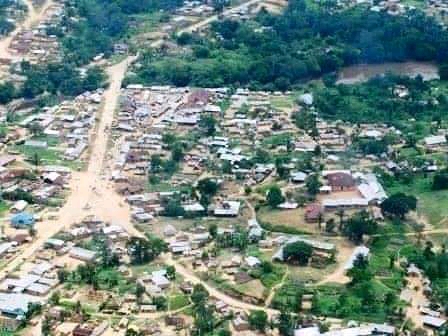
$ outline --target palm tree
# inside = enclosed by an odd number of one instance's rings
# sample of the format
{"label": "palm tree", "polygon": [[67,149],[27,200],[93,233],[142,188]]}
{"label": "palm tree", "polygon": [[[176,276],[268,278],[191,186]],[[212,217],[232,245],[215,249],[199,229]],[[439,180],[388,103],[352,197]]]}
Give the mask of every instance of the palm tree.
{"label": "palm tree", "polygon": [[321,226],[323,218],[322,213],[319,213],[318,218],[318,229],[321,230]]}
{"label": "palm tree", "polygon": [[343,209],[339,209],[336,214],[339,218],[339,231],[342,231],[343,225],[344,220],[345,212]]}
{"label": "palm tree", "polygon": [[41,163],[41,158],[39,154],[40,153],[34,152],[31,157],[30,160],[34,166],[38,167]]}

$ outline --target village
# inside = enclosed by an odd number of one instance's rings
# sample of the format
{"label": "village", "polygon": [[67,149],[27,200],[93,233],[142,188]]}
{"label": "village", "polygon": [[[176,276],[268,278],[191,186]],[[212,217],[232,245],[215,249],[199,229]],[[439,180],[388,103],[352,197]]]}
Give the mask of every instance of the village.
{"label": "village", "polygon": [[[2,284],[5,325],[18,329],[30,303],[52,302],[45,321],[60,335],[100,334],[110,327],[115,330],[135,328],[148,334],[162,332],[161,325],[173,325],[174,330],[188,329],[190,317],[183,313],[191,308],[189,298],[199,280],[223,291],[224,297],[236,298],[241,304],[233,305],[219,296],[214,297],[217,316],[234,316],[231,326],[237,331],[251,330],[248,314],[252,308],[265,306],[270,315],[275,314],[276,288],[292,275],[300,277],[302,266],[285,266],[284,248],[299,241],[313,248],[303,282],[312,284],[325,274],[328,281],[347,282],[346,274],[352,267],[358,255],[369,256],[369,247],[342,243],[337,239],[338,221],[365,209],[374,220],[385,221],[380,205],[388,196],[372,169],[379,166],[391,173],[404,168],[389,157],[372,155],[358,158],[356,169],[346,167],[339,157],[350,147],[353,137],[380,139],[388,133],[401,134],[398,130],[380,125],[360,125],[358,129],[317,120],[318,136],[304,133],[294,124],[293,115],[297,108],[305,110],[313,104],[312,94],[306,92],[293,100],[290,93],[251,92],[244,90],[214,89],[202,90],[166,87],[146,87],[131,85],[121,91],[119,110],[110,126],[112,141],[107,143],[108,149],[105,178],[113,182],[111,186],[129,206],[129,219],[142,233],[161,238],[165,247],[156,264],[146,269],[134,265],[129,247],[132,236],[122,225],[104,221],[93,214],[48,238],[31,259],[5,278]],[[3,195],[11,193],[10,224],[2,226],[5,242],[1,244],[2,260],[13,259],[34,240],[43,216],[53,216],[36,205],[67,191],[71,175],[70,166],[42,165],[17,161],[11,153],[2,157],[4,183],[8,182]],[[80,96],[72,103],[64,103],[43,114],[24,118],[16,132],[26,138],[23,146],[45,148],[49,144],[42,140],[43,135],[67,139],[62,162],[78,161],[89,144],[89,128],[95,128],[94,118],[83,125],[83,111],[89,116],[101,102],[102,92]],[[69,272],[79,272],[79,266],[103,259],[98,243],[119,259],[118,282],[127,295],[114,297],[102,289],[90,290],[76,282],[63,285]],[[441,327],[444,323],[439,312],[430,309],[429,300],[423,298],[415,309],[412,297],[414,289],[412,285],[399,296],[415,310],[422,326]],[[420,146],[429,153],[447,150],[445,135],[435,135],[423,139]],[[351,332],[395,334],[393,325],[364,325],[348,327]],[[85,316],[79,312],[66,321],[66,308],[79,303],[86,304],[90,313],[89,323],[82,323]],[[427,282],[413,264],[407,270],[415,289]],[[324,167],[318,179],[314,170],[318,162],[304,162],[307,154],[315,152],[321,150],[319,165]],[[279,186],[280,196],[274,207],[264,205],[274,183]],[[305,312],[312,308],[313,293],[310,289],[299,304]],[[288,161],[269,163],[266,158],[280,153],[291,154]],[[31,189],[28,173],[37,170],[42,173]],[[25,132],[33,122],[39,125],[40,137]],[[111,320],[111,325],[101,320],[104,315],[131,316]],[[320,332],[313,326],[305,326],[295,334]],[[176,162],[173,146],[178,142],[183,146]],[[438,171],[433,163],[421,168],[427,172]],[[85,205],[84,210],[94,213],[93,203]],[[165,169],[166,161],[175,161],[174,168]],[[282,218],[282,227],[272,223],[276,217]],[[20,198],[26,198],[32,195],[33,205]],[[135,286],[143,288],[142,293],[135,295]],[[68,132],[60,133],[60,122]],[[251,167],[254,157],[261,162]],[[149,318],[154,317],[154,323],[143,322]],[[272,275],[263,274],[265,266]],[[73,285],[79,289],[74,297]],[[73,113],[79,111],[80,120]],[[75,149],[83,143],[81,151]]]}
{"label": "village", "polygon": [[[409,155],[409,137],[398,127],[380,123],[353,123],[327,119],[319,115],[312,86],[297,90],[272,91],[230,87],[200,88],[185,86],[131,84],[122,82],[132,67],[138,67],[138,58],[132,55],[133,48],[145,42],[154,47],[168,44],[171,34],[206,30],[210,23],[219,18],[210,2],[185,1],[160,29],[139,34],[135,41],[114,43],[114,62],[99,54],[91,62],[105,68],[108,79],[107,85],[47,105],[36,99],[18,99],[0,108],[0,325],[7,335],[191,335],[212,320],[214,334],[279,335],[283,320],[288,333],[295,336],[435,335],[445,330],[446,313],[436,292],[442,286],[421,268],[419,247],[428,260],[444,249],[447,230],[442,200],[417,196],[414,201],[410,183],[397,184],[405,178],[432,182],[446,169],[447,129],[433,121],[431,131],[413,140],[412,149],[419,161]],[[2,77],[12,77],[17,85],[25,80],[15,73],[23,58],[36,65],[54,62],[61,58],[61,46],[49,27],[59,26],[65,2],[47,1],[37,7],[39,19],[29,26],[27,21],[13,33],[1,55]],[[248,20],[266,6],[275,13],[287,5],[283,2],[251,0],[233,3],[220,14],[234,20]],[[408,87],[402,85],[389,88],[398,101],[409,96]],[[395,16],[402,8],[380,3]],[[88,67],[79,70],[84,78]],[[369,150],[380,145],[382,150]]]}

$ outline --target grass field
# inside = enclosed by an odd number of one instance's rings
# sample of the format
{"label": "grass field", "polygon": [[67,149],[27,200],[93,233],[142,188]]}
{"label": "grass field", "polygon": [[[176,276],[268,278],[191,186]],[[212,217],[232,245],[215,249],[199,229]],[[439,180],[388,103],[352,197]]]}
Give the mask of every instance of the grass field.
{"label": "grass field", "polygon": [[409,184],[404,184],[396,182],[392,185],[387,187],[388,194],[394,194],[392,193],[402,192],[416,196],[418,200],[417,210],[419,214],[424,216],[430,224],[437,228],[448,227],[448,192],[445,190],[436,191],[431,189],[432,177],[433,176],[429,175],[427,177],[421,176],[414,176],[412,180]]}
{"label": "grass field", "polygon": [[182,308],[190,304],[190,301],[188,296],[186,295],[177,295],[169,297],[169,309],[172,310],[177,310]]}
{"label": "grass field", "polygon": [[79,160],[73,161],[64,160],[62,156],[62,151],[51,148],[39,148],[22,145],[18,145],[11,148],[15,151],[17,151],[24,155],[26,159],[31,160],[36,153],[41,161],[40,165],[60,165],[68,167],[72,169],[80,169],[84,166],[83,162]]}
{"label": "grass field", "polygon": [[[305,222],[304,217],[304,208],[299,208],[291,210],[281,210],[273,209],[266,207],[262,207],[257,213],[257,217],[261,223],[268,223],[272,225],[273,229],[272,231],[276,231],[283,232],[282,228],[294,230],[298,234],[312,234],[318,232],[317,224],[310,224]],[[277,228],[278,230],[274,229]]]}
{"label": "grass field", "polygon": [[270,100],[270,102],[273,108],[280,110],[283,109],[291,109],[296,105],[295,100],[296,99],[292,96],[285,96],[281,97],[272,97]]}

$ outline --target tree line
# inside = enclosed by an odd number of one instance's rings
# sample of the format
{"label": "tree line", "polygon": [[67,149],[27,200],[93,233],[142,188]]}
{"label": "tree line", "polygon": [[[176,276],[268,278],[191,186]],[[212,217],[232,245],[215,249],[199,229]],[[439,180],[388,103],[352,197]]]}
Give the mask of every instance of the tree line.
{"label": "tree line", "polygon": [[373,12],[367,7],[359,6],[341,11],[335,11],[323,6],[307,6],[304,0],[289,1],[289,5],[282,15],[276,15],[263,11],[252,21],[244,22],[228,19],[215,22],[211,25],[211,35],[203,37],[186,33],[177,37],[178,44],[188,47],[189,52],[183,52],[175,56],[151,51],[141,57],[142,66],[131,80],[143,83],[166,83],[182,86],[187,85],[209,87],[241,85],[257,88],[284,90],[302,82],[307,79],[335,72],[343,66],[359,63],[379,63],[389,61],[419,60],[424,61],[443,61],[448,54],[448,35],[435,20],[416,10],[410,11],[405,15],[391,16],[384,12]]}

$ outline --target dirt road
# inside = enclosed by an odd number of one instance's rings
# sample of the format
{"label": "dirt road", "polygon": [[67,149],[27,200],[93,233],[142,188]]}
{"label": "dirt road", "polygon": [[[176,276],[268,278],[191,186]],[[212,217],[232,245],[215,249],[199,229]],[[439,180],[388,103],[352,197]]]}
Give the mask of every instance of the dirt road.
{"label": "dirt road", "polygon": [[212,22],[217,20],[222,16],[228,16],[229,14],[236,13],[239,11],[246,9],[261,2],[264,2],[261,0],[250,0],[239,5],[225,10],[219,15],[213,15],[208,18],[194,24],[179,31],[178,30],[178,34],[185,33],[189,33],[196,32],[210,24]]}
{"label": "dirt road", "polygon": [[171,256],[165,255],[161,257],[165,264],[174,266],[176,270],[185,280],[195,284],[201,283],[211,296],[217,299],[222,301],[228,305],[234,308],[240,309],[248,312],[252,310],[258,310],[262,309],[271,317],[279,313],[277,310],[244,302],[234,298],[224,293],[209,285],[204,281],[200,279],[182,265],[171,258]]}
{"label": "dirt road", "polygon": [[269,307],[270,306],[273,299],[277,290],[283,286],[288,277],[289,273],[289,268],[287,267],[283,276],[280,282],[271,288],[269,295],[266,300],[265,303],[265,307]]}
{"label": "dirt road", "polygon": [[424,328],[423,321],[423,316],[420,312],[420,307],[424,306],[428,304],[428,300],[423,292],[423,288],[424,288],[421,276],[415,277],[407,277],[408,283],[407,290],[411,290],[413,294],[410,302],[410,306],[407,307],[406,312],[406,318],[414,323],[415,328]]}
{"label": "dirt road", "polygon": [[0,271],[0,278],[4,277],[15,269],[25,260],[29,259],[42,247],[46,240],[61,230],[67,229],[75,223],[80,221],[88,215],[94,215],[107,222],[122,225],[131,235],[144,236],[130,222],[130,214],[129,207],[123,201],[119,195],[115,193],[112,186],[105,177],[103,173],[105,155],[109,138],[107,129],[111,125],[118,102],[121,84],[126,72],[127,67],[136,57],[130,57],[120,63],[112,66],[108,69],[110,84],[104,95],[105,102],[98,126],[97,134],[91,144],[92,150],[87,170],[83,172],[74,172],[70,184],[70,193],[65,204],[57,213],[58,220],[45,220],[36,224],[37,236],[33,242],[21,252],[20,256],[11,261],[5,268]]}

